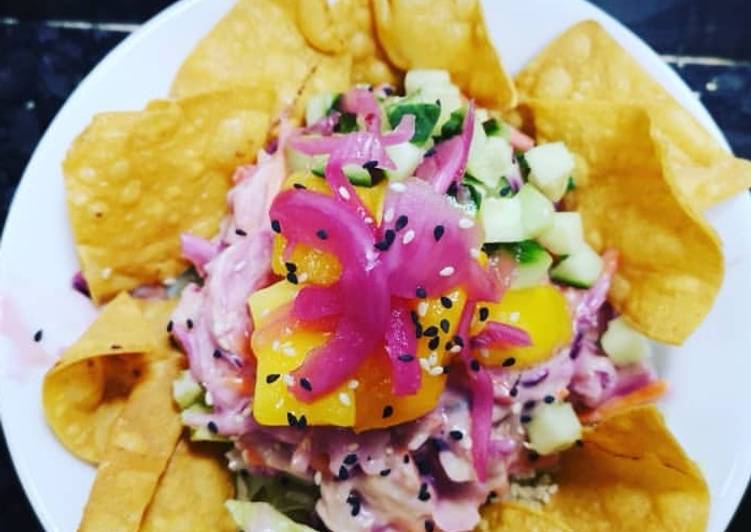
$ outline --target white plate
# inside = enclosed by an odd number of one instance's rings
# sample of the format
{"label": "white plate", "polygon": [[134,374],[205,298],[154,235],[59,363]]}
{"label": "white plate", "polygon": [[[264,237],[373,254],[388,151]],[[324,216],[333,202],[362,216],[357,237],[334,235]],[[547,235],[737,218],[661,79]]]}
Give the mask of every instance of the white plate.
{"label": "white plate", "polygon": [[[72,457],[59,445],[44,423],[40,401],[40,386],[43,372],[60,352],[80,334],[95,315],[89,301],[70,289],[70,280],[77,266],[66,217],[60,164],[69,145],[97,111],[139,109],[150,99],[166,95],[177,67],[195,43],[232,5],[232,0],[182,0],[160,14],[115,48],[78,87],[49,127],[26,170],[7,219],[0,251],[0,411],[6,438],[20,479],[44,527],[49,531],[68,532],[76,528],[93,479],[94,469]],[[712,502],[710,531],[723,531],[742,495],[751,471],[751,419],[747,414],[747,380],[751,372],[749,312],[747,307],[751,297],[751,202],[745,193],[713,209],[709,216],[724,241],[727,268],[725,282],[710,316],[685,345],[678,349],[660,348],[658,363],[662,374],[672,382],[672,390],[662,405],[670,426],[692,457],[699,463],[711,487]],[[574,22],[587,18],[597,18],[639,61],[720,140],[725,141],[711,118],[685,85],[646,45],[614,20],[582,0],[488,0],[483,3],[492,36],[510,70],[515,72],[553,37]],[[38,328],[44,328],[43,351],[30,338]]]}

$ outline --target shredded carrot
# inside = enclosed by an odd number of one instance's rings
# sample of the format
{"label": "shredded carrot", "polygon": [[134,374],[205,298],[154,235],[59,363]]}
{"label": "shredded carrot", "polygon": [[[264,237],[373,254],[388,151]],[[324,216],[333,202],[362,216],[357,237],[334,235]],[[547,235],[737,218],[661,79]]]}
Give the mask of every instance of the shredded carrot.
{"label": "shredded carrot", "polygon": [[654,402],[665,394],[668,388],[667,380],[659,379],[626,395],[608,400],[597,408],[591,411],[580,415],[580,419],[586,423],[596,422],[611,417],[628,408],[648,403]]}

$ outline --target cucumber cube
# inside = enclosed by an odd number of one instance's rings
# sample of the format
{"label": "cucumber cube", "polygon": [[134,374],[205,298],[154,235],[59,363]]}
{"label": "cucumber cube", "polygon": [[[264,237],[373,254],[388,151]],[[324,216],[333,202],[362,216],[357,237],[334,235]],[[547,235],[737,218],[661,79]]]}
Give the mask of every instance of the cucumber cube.
{"label": "cucumber cube", "polygon": [[353,185],[364,186],[368,187],[372,185],[372,178],[370,173],[367,169],[360,165],[354,164],[345,164],[342,169],[344,173]]}
{"label": "cucumber cube", "polygon": [[481,146],[473,151],[471,148],[469,159],[467,165],[467,172],[480,181],[489,188],[493,189],[497,188],[501,177],[512,166],[512,150],[510,145],[501,137],[486,137],[480,121],[475,121],[475,133],[479,129],[482,133]]}
{"label": "cucumber cube", "polygon": [[555,202],[561,199],[567,190],[568,179],[574,169],[574,159],[563,142],[556,142],[537,146],[527,151],[524,156],[530,170],[529,180],[543,192],[551,201]]}
{"label": "cucumber cube", "polygon": [[511,284],[511,289],[518,289],[532,287],[544,283],[548,277],[548,271],[553,261],[552,256],[541,249],[535,260],[524,264],[518,264],[514,272]]}
{"label": "cucumber cube", "polygon": [[325,116],[331,108],[334,102],[336,96],[332,93],[321,93],[313,96],[307,101],[305,117],[307,126],[313,125]]}
{"label": "cucumber cube", "polygon": [[557,255],[568,255],[574,253],[576,250],[585,245],[581,216],[578,212],[554,212],[552,215],[552,224],[538,236],[538,241],[551,252]]}
{"label": "cucumber cube", "polygon": [[541,455],[545,455],[561,451],[570,447],[581,438],[582,428],[578,418],[570,403],[563,402],[549,404],[543,403],[536,407],[532,415],[532,419],[527,426],[527,431],[531,448]]}
{"label": "cucumber cube", "polygon": [[607,329],[600,339],[603,350],[617,366],[624,366],[640,362],[651,356],[651,348],[649,342],[645,337],[628,325],[622,316],[609,321]]}
{"label": "cucumber cube", "polygon": [[522,223],[522,214],[521,203],[517,196],[509,198],[488,198],[483,201],[481,212],[481,217],[485,232],[485,241],[493,243],[514,242],[520,241],[525,239],[524,229]]}
{"label": "cucumber cube", "polygon": [[418,69],[414,69],[407,72],[404,79],[405,93],[410,94],[414,93],[424,88],[446,85],[451,85],[451,81],[449,73],[444,70]]}
{"label": "cucumber cube", "polygon": [[172,384],[172,393],[175,401],[181,409],[185,409],[200,400],[203,394],[203,389],[197,381],[196,382],[188,370],[184,370]]}
{"label": "cucumber cube", "polygon": [[224,503],[229,512],[236,526],[246,532],[256,531],[261,532],[271,531],[278,532],[314,532],[314,530],[302,524],[297,523],[276,509],[272,504],[265,502],[253,502],[230,499]]}
{"label": "cucumber cube", "polygon": [[532,185],[527,182],[520,190],[517,195],[520,199],[522,210],[522,222],[528,238],[536,238],[551,227],[553,224],[553,215],[555,211],[554,207],[551,201]]}
{"label": "cucumber cube", "polygon": [[553,268],[550,273],[551,278],[556,281],[573,286],[581,288],[587,288],[593,285],[600,275],[603,268],[603,262],[601,257],[593,250],[588,245],[584,245],[573,253],[565,258]]}
{"label": "cucumber cube", "polygon": [[396,181],[401,181],[413,175],[416,169],[423,160],[424,150],[410,142],[406,142],[400,144],[392,145],[385,148],[386,152],[397,168],[393,170],[384,170],[388,179]]}

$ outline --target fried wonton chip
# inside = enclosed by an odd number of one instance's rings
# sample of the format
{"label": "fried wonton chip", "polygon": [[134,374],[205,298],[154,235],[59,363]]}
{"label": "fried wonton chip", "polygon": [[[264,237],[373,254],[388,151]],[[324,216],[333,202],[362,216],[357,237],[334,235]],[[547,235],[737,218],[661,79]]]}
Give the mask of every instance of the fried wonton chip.
{"label": "fried wonton chip", "polygon": [[675,176],[677,185],[693,206],[701,210],[725,199],[751,186],[751,162],[735,158],[724,150],[710,134],[659,84],[595,21],[584,21],[572,27],[553,41],[517,75],[516,82],[521,99],[570,100],[597,100],[636,103],[647,108],[653,121],[656,139],[664,146],[664,155],[667,165]]}
{"label": "fried wonton chip", "polygon": [[516,102],[516,92],[512,81],[504,70],[499,57],[490,40],[478,0],[374,0],[378,37],[388,56],[395,65],[405,70],[416,68],[448,69],[454,82],[469,96],[485,107],[504,110],[513,107]]}
{"label": "fried wonton chip", "polygon": [[339,0],[332,2],[325,0],[297,0],[297,24],[310,45],[322,52],[339,56],[350,53],[352,61],[352,83],[365,83],[375,85],[382,83],[397,85],[401,77],[399,70],[391,64],[377,38],[371,0]]}
{"label": "fried wonton chip", "polygon": [[660,413],[653,405],[627,411],[585,431],[582,445],[562,453],[559,469],[553,474],[559,489],[543,508],[525,508],[522,503],[505,503],[487,508],[484,515],[486,530],[501,532],[521,530],[554,530],[584,532],[604,532],[614,530],[625,532],[664,531],[699,532],[705,529],[708,516],[709,496],[707,485],[698,468],[688,457],[668,430]]}
{"label": "fried wonton chip", "polygon": [[83,272],[95,302],[103,302],[120,291],[175,276],[186,268],[186,263],[180,256],[179,234],[186,231],[205,237],[214,236],[226,207],[226,194],[231,184],[231,175],[238,165],[252,161],[267,135],[269,115],[257,109],[266,109],[273,96],[268,92],[238,88],[200,95],[175,101],[160,100],[152,102],[141,112],[100,113],[74,142],[63,165],[66,182],[68,211]]}
{"label": "fried wonton chip", "polygon": [[162,477],[141,525],[140,532],[190,532],[194,531],[233,532],[237,529],[224,505],[225,501],[233,497],[235,488],[223,454],[227,447],[211,442],[190,442],[184,437],[179,443]]}
{"label": "fried wonton chip", "polygon": [[597,102],[533,101],[526,104],[533,117],[537,140],[541,142],[564,141],[575,157],[575,190],[566,196],[567,207],[581,213],[587,240],[599,252],[612,247],[619,251],[619,267],[611,287],[609,299],[634,327],[655,340],[673,344],[681,344],[704,318],[713,303],[723,277],[723,259],[717,235],[689,205],[677,189],[673,174],[663,171],[660,143],[653,140],[654,129],[646,112],[638,106]]}
{"label": "fried wonton chip", "polygon": [[145,356],[156,348],[158,341],[150,324],[143,316],[137,303],[126,294],[122,294],[107,305],[99,316],[79,340],[65,351],[61,358],[45,377],[43,385],[43,403],[46,419],[55,434],[65,447],[78,457],[91,462],[98,462],[103,456],[113,424],[122,411],[132,389],[141,380],[145,365]]}
{"label": "fried wonton chip", "polygon": [[113,425],[106,451],[98,469],[79,529],[82,532],[116,531],[120,532],[139,531],[141,521],[173,452],[182,429],[181,418],[173,401],[171,385],[181,369],[182,355],[174,350],[148,364],[141,384],[134,388],[122,412]]}
{"label": "fried wonton chip", "polygon": [[339,56],[325,57],[320,61],[303,86],[301,91],[295,102],[295,116],[300,117],[304,116],[306,103],[310,97],[323,92],[345,92],[352,86],[351,76],[352,60],[349,55],[341,55]]}

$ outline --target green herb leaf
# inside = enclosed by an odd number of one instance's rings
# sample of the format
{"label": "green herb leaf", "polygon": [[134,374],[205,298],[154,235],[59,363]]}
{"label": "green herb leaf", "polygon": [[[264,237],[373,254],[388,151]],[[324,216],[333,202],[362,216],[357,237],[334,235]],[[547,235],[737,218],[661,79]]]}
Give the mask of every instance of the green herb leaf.
{"label": "green herb leaf", "polygon": [[429,137],[440,115],[440,106],[432,103],[403,103],[390,108],[387,112],[389,122],[392,128],[396,128],[401,121],[404,115],[410,114],[415,116],[415,131],[411,139],[411,142],[419,145],[424,143]]}

